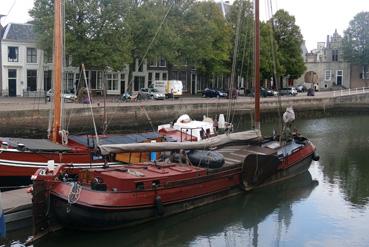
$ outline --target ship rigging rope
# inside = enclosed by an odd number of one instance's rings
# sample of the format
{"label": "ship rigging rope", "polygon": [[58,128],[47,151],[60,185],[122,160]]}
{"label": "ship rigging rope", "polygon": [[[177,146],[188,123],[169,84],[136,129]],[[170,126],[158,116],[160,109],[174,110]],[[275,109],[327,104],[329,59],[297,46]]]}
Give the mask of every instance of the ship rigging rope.
{"label": "ship rigging rope", "polygon": [[94,115],[92,105],[90,92],[87,81],[86,73],[85,68],[83,63],[81,66],[81,68],[83,75],[83,80],[84,78],[88,98],[90,110],[91,111],[91,115],[93,123],[94,131],[95,133],[96,145],[99,145],[99,136],[98,136],[96,124]]}
{"label": "ship rigging rope", "polygon": [[[240,72],[239,75],[241,76],[239,77],[244,79],[243,86],[245,97],[246,93],[245,89],[248,88],[248,84],[245,85],[245,79],[247,84],[248,82],[250,68],[249,70],[248,66],[252,67],[252,65],[250,57],[252,53],[250,49],[248,49],[247,44],[252,34],[252,29],[248,28],[247,21],[249,20],[248,17],[245,12],[241,12],[244,13],[244,17],[245,23],[242,25],[241,23],[241,25],[246,27],[244,40],[243,47]],[[241,119],[238,119],[237,123],[234,123],[235,115],[235,111],[233,111],[233,115],[232,115],[230,123],[235,124],[233,125],[238,127],[235,129],[238,129],[241,124]],[[243,70],[245,66],[245,59],[247,59],[246,70],[245,76],[243,76]],[[252,114],[250,111],[250,115],[252,116]],[[243,10],[246,11],[246,10],[247,9]]]}
{"label": "ship rigging rope", "polygon": [[[167,10],[161,22],[156,31],[156,32],[150,42],[138,66],[139,68],[142,65],[148,53],[157,37],[161,30],[163,25],[164,25],[166,19],[170,12],[170,11],[176,2],[174,0]],[[115,114],[119,107],[116,107],[115,108],[112,115],[111,113],[109,119],[106,124],[106,130],[111,122],[112,122],[113,118],[116,114]],[[130,92],[133,86],[132,87],[133,81],[133,75],[132,77],[129,81],[127,89],[128,92]],[[120,105],[120,101],[118,104],[118,106]]]}
{"label": "ship rigging rope", "polygon": [[[228,97],[229,97],[227,113],[227,121],[230,122],[231,120],[231,114],[234,110],[235,103],[236,99],[235,100],[234,97],[234,88],[235,76],[236,70],[237,56],[239,41],[240,26],[241,18],[241,14],[243,6],[243,2],[241,2],[241,5],[239,9],[237,17],[236,34],[235,38],[233,55],[232,66],[231,77],[229,87],[229,93]],[[237,97],[237,93],[236,91],[236,96],[235,98]]]}
{"label": "ship rigging rope", "polygon": [[[272,29],[272,31],[270,37],[271,54],[272,58],[273,66],[273,81],[275,84],[277,92],[278,90],[279,92],[279,87],[277,77],[277,70],[276,59],[277,59],[275,55],[276,53],[276,48],[274,45],[274,37],[273,39],[274,34],[274,30],[273,9],[272,0],[267,0],[267,4],[266,8],[267,12],[267,15],[271,21],[270,21]],[[278,103],[277,112],[279,120],[278,122],[280,134],[280,143],[281,141],[283,124],[282,123],[282,103],[280,94],[278,93],[277,98],[278,96]]]}

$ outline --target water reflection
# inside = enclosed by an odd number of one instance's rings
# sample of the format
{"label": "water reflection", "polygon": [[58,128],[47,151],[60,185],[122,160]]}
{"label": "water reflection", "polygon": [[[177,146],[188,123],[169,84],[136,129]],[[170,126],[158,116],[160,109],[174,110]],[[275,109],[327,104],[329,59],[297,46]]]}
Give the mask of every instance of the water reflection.
{"label": "water reflection", "polygon": [[[284,232],[288,231],[293,214],[292,208],[295,203],[308,197],[318,182],[312,180],[311,174],[308,172],[286,182],[257,191],[226,200],[179,215],[162,219],[151,223],[130,228],[110,232],[94,233],[84,233],[65,230],[51,235],[35,246],[49,246],[50,241],[55,246],[81,246],[81,242],[85,246],[91,246],[104,245],[109,239],[109,246],[184,246],[190,245],[221,246],[241,246],[241,243],[248,243],[254,246],[259,246],[259,238],[258,227],[265,219],[271,215],[276,215],[278,224],[275,234],[270,235],[272,241],[278,241],[283,230]],[[277,236],[276,240],[272,236]]]}
{"label": "water reflection", "polygon": [[305,121],[300,125],[309,137],[312,136],[312,141],[316,144],[318,149],[321,154],[321,168],[323,172],[324,178],[329,184],[338,185],[344,196],[345,200],[349,201],[356,207],[362,207],[368,205],[369,197],[369,180],[367,174],[369,174],[369,166],[367,165],[369,146],[369,125],[367,124],[369,120],[369,116],[350,116],[348,117],[338,117],[314,120]]}

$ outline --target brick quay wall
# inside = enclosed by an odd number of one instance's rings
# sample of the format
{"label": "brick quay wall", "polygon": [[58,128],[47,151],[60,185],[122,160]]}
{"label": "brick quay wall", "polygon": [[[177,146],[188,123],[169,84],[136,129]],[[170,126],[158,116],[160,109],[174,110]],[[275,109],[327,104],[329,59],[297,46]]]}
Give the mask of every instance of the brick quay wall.
{"label": "brick quay wall", "polygon": [[[253,98],[245,97],[240,97],[236,100],[195,98],[184,98],[173,100],[169,99],[161,101],[151,100],[135,102],[120,102],[115,99],[108,99],[106,106],[106,112],[108,124],[108,132],[113,133],[133,132],[138,130],[149,129],[156,129],[157,125],[171,122],[182,114],[189,114],[192,118],[201,119],[203,115],[213,117],[221,113],[226,114],[230,108],[232,114],[238,115],[243,114],[249,119],[253,118],[254,110],[254,103]],[[278,109],[282,114],[287,106],[293,106],[298,118],[309,118],[329,116],[335,114],[369,113],[369,93],[362,93],[340,96],[333,95],[331,91],[311,97],[301,95],[294,97],[270,97],[261,99],[261,113],[262,121],[273,121],[279,116]],[[37,98],[10,98],[2,97],[0,101],[0,136],[46,136],[50,115],[51,103]],[[92,115],[90,105],[74,103],[64,103],[63,125],[72,133],[93,133]],[[92,110],[98,130],[103,126],[104,118],[104,107],[101,99],[95,99],[92,105]]]}

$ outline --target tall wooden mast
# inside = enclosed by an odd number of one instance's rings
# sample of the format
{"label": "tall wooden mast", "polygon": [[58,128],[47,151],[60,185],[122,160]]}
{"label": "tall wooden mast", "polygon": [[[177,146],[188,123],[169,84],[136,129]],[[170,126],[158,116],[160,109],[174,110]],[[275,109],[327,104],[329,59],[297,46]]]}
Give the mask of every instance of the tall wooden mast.
{"label": "tall wooden mast", "polygon": [[259,0],[255,0],[255,52],[255,56],[254,54],[255,60],[255,128],[259,130],[260,130],[260,37],[259,6]]}
{"label": "tall wooden mast", "polygon": [[51,140],[54,142],[60,142],[60,137],[59,132],[61,128],[61,93],[62,71],[62,27],[61,23],[62,19],[61,0],[55,0],[54,3],[54,47],[53,51],[54,73],[54,116],[53,120]]}

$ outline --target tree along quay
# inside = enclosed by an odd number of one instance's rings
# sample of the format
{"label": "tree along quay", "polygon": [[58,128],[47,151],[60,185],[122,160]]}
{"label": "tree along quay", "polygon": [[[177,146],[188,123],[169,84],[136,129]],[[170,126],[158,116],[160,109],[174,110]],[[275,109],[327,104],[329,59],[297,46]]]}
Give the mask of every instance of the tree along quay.
{"label": "tree along quay", "polygon": [[[253,98],[240,97],[236,100],[192,98],[182,98],[177,100],[147,101],[125,103],[115,102],[108,102],[106,108],[109,133],[142,131],[146,129],[151,130],[156,130],[158,124],[169,123],[182,114],[189,114],[192,118],[199,119],[204,115],[214,117],[222,113],[227,115],[227,110],[231,108],[231,116],[240,115],[247,119],[252,119],[254,108]],[[360,94],[341,96],[323,96],[309,97],[305,96],[291,97],[281,97],[279,102],[278,97],[262,98],[261,103],[262,122],[269,122],[279,117],[278,110],[282,114],[287,106],[293,106],[298,118],[310,118],[328,116],[338,113],[369,112],[369,94]],[[46,136],[50,112],[50,103],[32,104],[25,99],[17,99],[17,104],[0,98],[0,136]],[[73,133],[93,133],[93,128],[91,112],[88,105],[73,103],[66,103],[63,119],[66,129]],[[102,128],[104,120],[104,109],[101,103],[93,103],[93,113],[98,129]]]}

